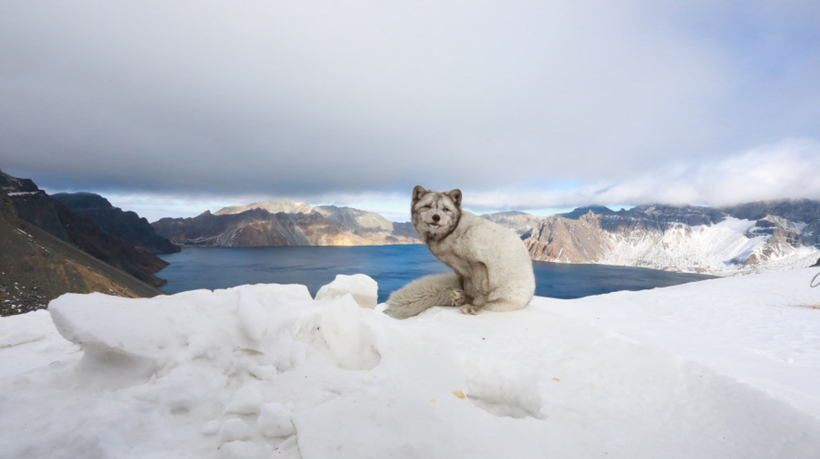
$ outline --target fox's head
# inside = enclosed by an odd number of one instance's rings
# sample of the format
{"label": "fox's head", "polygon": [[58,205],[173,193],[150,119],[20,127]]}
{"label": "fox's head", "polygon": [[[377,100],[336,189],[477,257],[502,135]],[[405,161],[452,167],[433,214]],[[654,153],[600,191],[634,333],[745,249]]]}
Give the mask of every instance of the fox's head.
{"label": "fox's head", "polygon": [[461,208],[462,194],[460,190],[456,189],[446,192],[437,192],[426,189],[420,186],[416,186],[413,191],[411,212],[413,225],[420,237],[427,242],[439,240],[446,236],[455,229],[461,216]]}

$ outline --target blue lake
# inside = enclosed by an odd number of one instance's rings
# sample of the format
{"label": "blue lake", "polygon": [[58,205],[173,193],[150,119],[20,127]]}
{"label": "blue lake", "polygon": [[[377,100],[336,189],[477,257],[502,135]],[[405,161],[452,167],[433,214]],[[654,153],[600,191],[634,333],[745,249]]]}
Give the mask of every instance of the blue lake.
{"label": "blue lake", "polygon": [[[269,283],[306,285],[313,296],[324,285],[332,281],[337,274],[365,273],[379,283],[379,303],[384,302],[391,292],[411,281],[426,274],[449,271],[448,267],[437,260],[424,245],[390,245],[357,247],[263,247],[241,248],[187,248],[178,253],[160,255],[172,264],[157,274],[169,282],[162,288],[165,292],[172,293],[198,289],[223,289],[245,284]],[[568,299],[625,290],[640,290],[679,284],[711,278],[712,276],[677,273],[641,268],[600,265],[565,264],[533,261],[537,284],[536,295],[548,297]]]}

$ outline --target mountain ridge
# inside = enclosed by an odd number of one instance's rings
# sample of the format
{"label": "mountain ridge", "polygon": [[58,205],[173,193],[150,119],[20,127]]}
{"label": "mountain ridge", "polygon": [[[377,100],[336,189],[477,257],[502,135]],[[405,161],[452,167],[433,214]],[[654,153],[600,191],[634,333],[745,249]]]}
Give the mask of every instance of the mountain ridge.
{"label": "mountain ridge", "polygon": [[[85,293],[98,292],[126,297],[148,297],[164,294],[160,290],[97,258],[69,242],[36,225],[21,218],[18,209],[27,210],[26,206],[14,201],[24,197],[37,200],[36,204],[52,211],[41,221],[50,221],[54,224],[59,224],[61,211],[45,206],[47,195],[39,189],[34,190],[17,187],[23,182],[15,181],[0,171],[0,316],[19,314],[43,308],[53,299],[65,293]],[[69,234],[62,232],[64,238],[69,238]],[[31,217],[33,213],[29,211],[27,216]]]}
{"label": "mountain ridge", "polygon": [[[163,218],[151,224],[159,235],[168,239],[173,243],[184,246],[231,247],[337,245],[342,246],[404,244],[420,243],[414,233],[410,234],[406,224],[390,222],[380,215],[354,208],[328,205],[312,207],[306,203],[293,203],[282,200],[272,200],[241,206],[230,206],[213,213],[207,211],[193,218]],[[295,210],[286,213],[282,210]]]}
{"label": "mountain ridge", "polygon": [[612,211],[605,207],[597,213],[591,208],[584,214],[573,211],[570,218],[559,215],[548,217],[538,224],[524,239],[532,258],[536,260],[575,263],[598,263],[645,267],[686,272],[698,272],[722,275],[809,266],[820,257],[820,241],[817,234],[820,229],[820,202],[808,200],[781,200],[778,201],[750,203],[726,207],[674,206],[661,204],[638,206],[628,210]]}
{"label": "mountain ridge", "polygon": [[[721,207],[659,204],[643,205],[617,211],[598,205],[580,207],[566,213],[543,217],[515,211],[480,215],[516,232],[523,240],[534,260],[573,263],[600,263],[722,275],[811,265],[820,255],[820,202],[808,200],[782,200]],[[191,246],[330,245],[377,245],[399,243],[420,243],[411,224],[390,222],[377,214],[348,207],[320,206],[275,200],[223,209],[214,214],[207,212],[191,219],[163,219],[153,224],[158,233],[178,244]],[[294,213],[270,213],[266,209],[295,209],[306,212]]]}
{"label": "mountain ridge", "polygon": [[83,192],[76,193],[57,193],[49,196],[54,200],[60,203],[73,213],[82,217],[90,219],[106,233],[119,238],[127,243],[155,254],[162,253],[176,253],[182,249],[178,246],[173,244],[168,240],[158,235],[148,221],[132,211],[126,211],[114,206],[104,197],[95,193]]}
{"label": "mountain ridge", "polygon": [[164,285],[166,281],[153,275],[169,264],[156,256],[149,250],[130,244],[119,237],[109,234],[92,220],[69,210],[65,205],[49,196],[45,191],[39,189],[33,181],[10,176],[0,170],[0,187],[13,205],[17,217],[67,243],[76,246],[83,251],[153,286]]}

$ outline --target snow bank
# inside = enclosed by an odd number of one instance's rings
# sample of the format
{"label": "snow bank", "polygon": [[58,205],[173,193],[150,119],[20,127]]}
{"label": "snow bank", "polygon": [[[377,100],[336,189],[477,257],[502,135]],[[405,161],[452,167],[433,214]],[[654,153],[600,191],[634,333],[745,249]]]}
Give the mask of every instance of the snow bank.
{"label": "snow bank", "polygon": [[0,452],[10,458],[173,458],[268,457],[339,458],[622,457],[813,457],[820,442],[820,314],[820,290],[807,286],[813,269],[715,280],[641,292],[625,292],[570,301],[539,298],[522,311],[465,316],[450,308],[435,308],[401,322],[357,303],[352,294],[366,281],[352,281],[327,300],[313,300],[303,285],[255,285],[215,291],[200,290],[150,299],[123,299],[98,294],[61,296],[45,310],[0,320]]}

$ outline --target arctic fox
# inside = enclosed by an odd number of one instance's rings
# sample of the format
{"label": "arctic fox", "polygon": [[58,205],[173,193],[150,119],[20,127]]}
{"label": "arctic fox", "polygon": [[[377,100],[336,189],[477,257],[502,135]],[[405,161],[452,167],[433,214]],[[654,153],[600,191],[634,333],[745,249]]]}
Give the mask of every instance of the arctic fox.
{"label": "arctic fox", "polygon": [[464,314],[477,314],[482,309],[497,311],[509,311],[525,307],[534,296],[535,280],[531,260],[524,244],[513,232],[499,225],[461,209],[462,193],[457,189],[447,192],[434,192],[417,185],[413,190],[411,214],[414,228],[431,252],[455,272],[421,277],[396,291],[388,299],[386,313],[397,318],[412,317],[433,306],[457,306]]}

